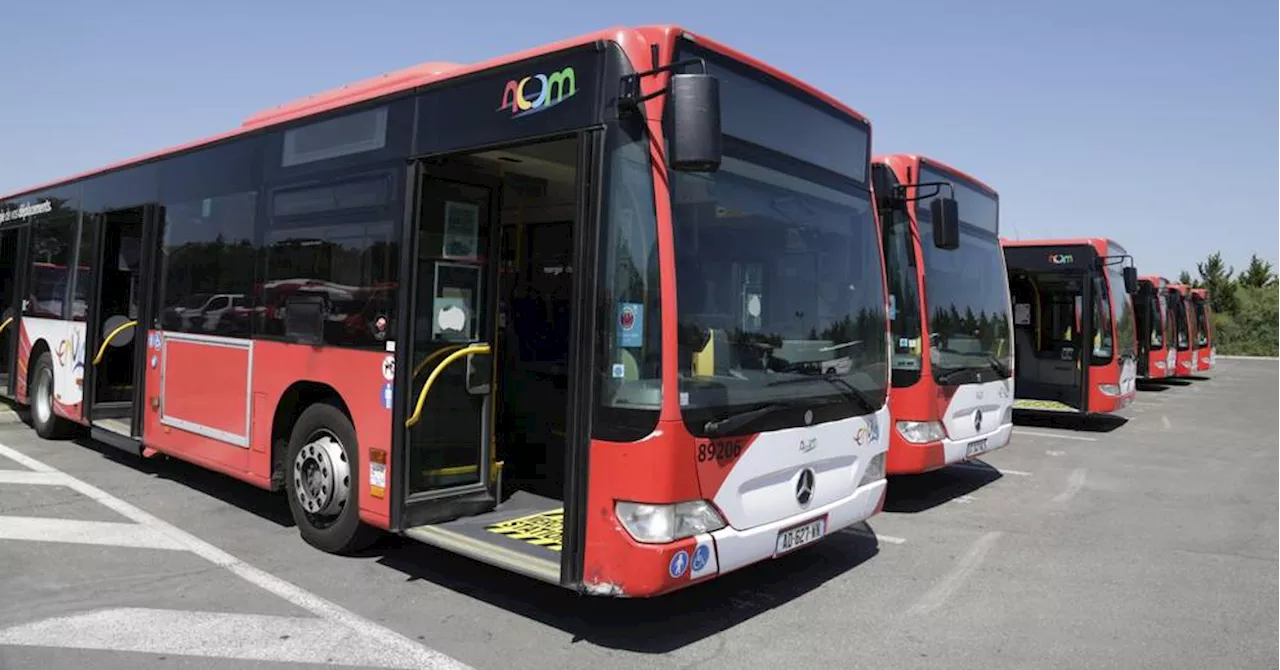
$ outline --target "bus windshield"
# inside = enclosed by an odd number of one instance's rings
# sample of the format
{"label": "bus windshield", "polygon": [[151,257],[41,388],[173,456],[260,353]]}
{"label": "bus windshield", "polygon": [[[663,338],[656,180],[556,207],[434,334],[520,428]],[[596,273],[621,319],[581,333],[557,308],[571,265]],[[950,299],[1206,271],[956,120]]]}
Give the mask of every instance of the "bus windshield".
{"label": "bus windshield", "polygon": [[1108,247],[1108,255],[1113,257],[1106,262],[1106,280],[1110,302],[1110,316],[1114,320],[1117,345],[1114,352],[1117,357],[1136,357],[1136,326],[1132,301],[1126,291],[1123,276],[1123,266],[1119,257],[1126,255],[1125,249],[1111,242]]}
{"label": "bus windshield", "polygon": [[1012,369],[1011,322],[1008,281],[998,235],[998,201],[995,196],[956,176],[922,164],[919,173],[920,182],[950,182],[959,205],[960,245],[954,250],[939,249],[934,245],[930,204],[933,199],[948,193],[944,187],[934,196],[917,201],[917,220],[925,270],[926,315],[930,337],[930,357],[934,378],[940,383],[957,383],[957,372],[971,370],[975,374],[966,381],[986,381],[1009,377]]}
{"label": "bus windshield", "polygon": [[1198,297],[1194,297],[1192,301],[1193,305],[1196,325],[1196,343],[1197,347],[1201,347],[1206,346],[1209,342],[1209,337],[1206,308],[1204,300]]}
{"label": "bus windshield", "polygon": [[[679,342],[680,402],[687,427],[696,436],[714,436],[773,430],[876,412],[884,405],[888,378],[885,298],[880,246],[866,179],[869,161],[866,126],[755,77],[749,70],[699,51],[721,82],[725,156],[718,172],[671,174]],[[781,125],[765,109],[806,115],[804,120]]]}

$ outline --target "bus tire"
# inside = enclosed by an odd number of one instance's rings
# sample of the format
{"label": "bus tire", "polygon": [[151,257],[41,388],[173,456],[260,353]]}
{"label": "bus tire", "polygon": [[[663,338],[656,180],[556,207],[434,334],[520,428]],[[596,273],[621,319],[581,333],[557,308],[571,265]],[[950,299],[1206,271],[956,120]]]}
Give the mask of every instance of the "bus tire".
{"label": "bus tire", "polygon": [[359,488],[358,445],[354,428],[349,418],[335,405],[325,402],[309,405],[297,419],[292,430],[283,466],[286,491],[291,514],[304,540],[309,544],[328,553],[345,554],[365,549],[378,538],[378,531],[359,519]]}
{"label": "bus tire", "polygon": [[49,351],[43,351],[37,359],[32,371],[29,398],[32,426],[41,438],[52,440],[63,439],[71,433],[72,423],[54,412],[54,388],[55,380],[52,356]]}

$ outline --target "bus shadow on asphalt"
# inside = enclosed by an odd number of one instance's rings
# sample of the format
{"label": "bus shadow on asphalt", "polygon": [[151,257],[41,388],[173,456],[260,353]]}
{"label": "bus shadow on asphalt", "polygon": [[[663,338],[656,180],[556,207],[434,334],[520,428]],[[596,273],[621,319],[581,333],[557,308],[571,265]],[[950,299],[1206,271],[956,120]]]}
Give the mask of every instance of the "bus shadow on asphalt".
{"label": "bus shadow on asphalt", "polygon": [[601,647],[643,654],[665,654],[726,631],[761,614],[795,600],[861,565],[879,553],[879,543],[867,524],[861,523],[787,556],[761,562],[686,589],[655,598],[631,599],[580,596],[573,592],[482,564],[461,556],[391,535],[380,542],[385,551],[377,563],[405,574],[409,582],[422,580],[571,634],[574,642],[587,642]]}
{"label": "bus shadow on asphalt", "polygon": [[948,467],[917,475],[890,477],[883,512],[912,514],[926,511],[970,494],[1004,477],[999,470],[981,461],[972,461],[962,465]]}
{"label": "bus shadow on asphalt", "polygon": [[1170,390],[1171,386],[1166,384],[1159,383],[1158,381],[1151,380],[1149,381],[1139,381],[1135,384],[1138,391],[1146,393],[1160,393]]}
{"label": "bus shadow on asphalt", "polygon": [[94,440],[85,435],[72,440],[77,445],[96,452],[110,461],[157,478],[163,479],[204,494],[283,527],[292,528],[296,526],[289,511],[286,499],[281,494],[268,491],[229,476],[174,458],[162,455],[151,458],[141,458]]}
{"label": "bus shadow on asphalt", "polygon": [[1023,410],[1017,410],[1014,414],[1014,424],[1020,426],[1087,432],[1109,433],[1127,424],[1129,419],[1125,417],[1113,414],[1096,414],[1088,415],[1047,412],[1034,412]]}
{"label": "bus shadow on asphalt", "polygon": [[[1182,387],[1191,386],[1193,378],[1182,377],[1180,378],[1167,378],[1155,380],[1151,380],[1145,383],[1146,386],[1155,387],[1150,390],[1156,390],[1156,388],[1163,390],[1173,387]],[[1140,385],[1140,390],[1148,390]]]}

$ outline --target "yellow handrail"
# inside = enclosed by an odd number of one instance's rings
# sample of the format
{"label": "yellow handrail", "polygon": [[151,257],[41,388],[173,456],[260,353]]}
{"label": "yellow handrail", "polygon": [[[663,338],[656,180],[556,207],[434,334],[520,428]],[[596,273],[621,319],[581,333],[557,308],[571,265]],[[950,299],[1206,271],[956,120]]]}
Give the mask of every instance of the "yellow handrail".
{"label": "yellow handrail", "polygon": [[414,411],[405,424],[406,428],[412,428],[420,419],[427,395],[432,386],[441,373],[448,365],[457,360],[472,354],[491,354],[491,348],[490,344],[478,343],[464,347],[450,354],[436,366],[428,377],[418,395]]}
{"label": "yellow handrail", "polygon": [[14,321],[14,317],[7,317],[0,325],[0,334]]}
{"label": "yellow handrail", "polygon": [[93,361],[93,365],[98,365],[104,357],[107,347],[114,338],[126,329],[136,326],[138,322],[134,320],[125,323],[115,328],[103,341]]}
{"label": "yellow handrail", "polygon": [[411,380],[416,378],[431,362],[450,352],[454,351],[467,345],[459,344],[448,345],[436,350],[426,357],[414,367],[411,377]]}

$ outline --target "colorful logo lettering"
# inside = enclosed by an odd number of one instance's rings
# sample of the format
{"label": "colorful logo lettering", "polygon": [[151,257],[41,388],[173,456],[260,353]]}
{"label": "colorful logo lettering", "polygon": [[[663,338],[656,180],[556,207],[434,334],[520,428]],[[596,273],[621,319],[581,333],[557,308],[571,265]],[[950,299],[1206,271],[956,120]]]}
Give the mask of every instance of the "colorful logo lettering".
{"label": "colorful logo lettering", "polygon": [[1057,254],[1049,254],[1049,261],[1053,264],[1070,264],[1074,262],[1073,255],[1071,254]]}
{"label": "colorful logo lettering", "polygon": [[499,110],[510,110],[513,118],[524,116],[544,111],[576,95],[576,74],[571,66],[550,74],[539,74],[524,77],[518,80],[510,80],[506,84]]}

